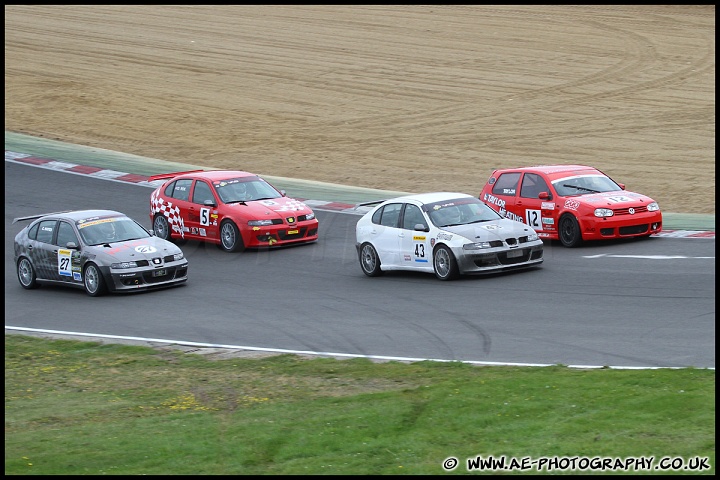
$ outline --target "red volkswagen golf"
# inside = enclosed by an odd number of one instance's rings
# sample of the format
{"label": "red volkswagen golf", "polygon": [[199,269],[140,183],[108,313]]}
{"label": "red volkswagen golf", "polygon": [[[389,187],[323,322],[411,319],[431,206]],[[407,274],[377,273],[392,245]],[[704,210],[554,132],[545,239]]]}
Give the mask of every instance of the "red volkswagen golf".
{"label": "red volkswagen golf", "polygon": [[662,228],[662,215],[658,203],[648,196],[624,190],[626,185],[614,181],[602,172],[592,167],[577,165],[549,165],[495,170],[480,193],[479,198],[502,215],[529,224],[541,238],[560,241],[565,247],[575,247],[585,240],[598,240],[648,236],[659,233]]}
{"label": "red volkswagen golf", "polygon": [[155,233],[158,237],[174,241],[195,240],[213,243],[228,252],[242,251],[246,248],[266,247],[315,242],[318,238],[318,222],[312,209],[299,200],[288,197],[258,175],[242,171],[217,170],[213,171],[196,170],[151,176],[147,181],[167,180],[152,192],[150,200],[150,217]]}

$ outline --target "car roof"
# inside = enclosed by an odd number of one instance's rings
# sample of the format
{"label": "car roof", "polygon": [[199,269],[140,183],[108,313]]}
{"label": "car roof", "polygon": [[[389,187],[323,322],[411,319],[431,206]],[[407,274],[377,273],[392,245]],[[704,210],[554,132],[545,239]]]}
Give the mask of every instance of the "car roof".
{"label": "car roof", "polygon": [[117,216],[126,217],[127,215],[117,211],[101,209],[90,209],[86,210],[65,211],[41,214],[24,217],[14,218],[13,223],[25,220],[34,220],[43,218],[54,219],[63,219],[75,222],[86,219],[102,217],[115,217]]}
{"label": "car roof", "polygon": [[427,204],[457,198],[463,198],[467,197],[476,198],[471,195],[457,192],[427,192],[429,193],[412,194],[398,197],[386,200],[385,202],[405,202],[409,200],[417,201],[423,204]]}
{"label": "car roof", "polygon": [[234,170],[210,170],[208,171],[197,171],[178,176],[177,178],[183,177],[188,178],[202,178],[211,181],[217,181],[232,178],[248,177],[257,176],[257,174],[244,171]]}
{"label": "car roof", "polygon": [[556,164],[554,165],[542,165],[526,167],[499,169],[495,172],[510,172],[514,171],[521,172],[538,172],[550,176],[558,176],[568,174],[601,174],[603,173],[593,167],[574,164],[563,165],[565,164]]}

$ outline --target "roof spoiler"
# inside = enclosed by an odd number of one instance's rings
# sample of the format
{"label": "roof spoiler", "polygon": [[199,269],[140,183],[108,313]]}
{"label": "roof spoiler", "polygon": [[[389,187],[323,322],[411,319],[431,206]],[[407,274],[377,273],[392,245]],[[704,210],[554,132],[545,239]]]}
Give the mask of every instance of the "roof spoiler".
{"label": "roof spoiler", "polygon": [[158,180],[164,180],[173,178],[177,176],[189,173],[201,172],[206,171],[201,169],[197,169],[195,170],[181,171],[179,172],[160,174],[150,176],[147,181],[150,182]]}
{"label": "roof spoiler", "polygon": [[356,210],[361,207],[377,205],[387,200],[385,199],[380,199],[382,200],[377,200],[373,201],[358,203],[354,206],[355,211]]}
{"label": "roof spoiler", "polygon": [[22,217],[18,217],[13,219],[12,224],[14,224],[20,221],[24,221],[33,220],[46,216],[50,215],[54,215],[58,214],[65,213],[72,211],[73,210],[66,210],[64,211],[54,212],[34,215]]}

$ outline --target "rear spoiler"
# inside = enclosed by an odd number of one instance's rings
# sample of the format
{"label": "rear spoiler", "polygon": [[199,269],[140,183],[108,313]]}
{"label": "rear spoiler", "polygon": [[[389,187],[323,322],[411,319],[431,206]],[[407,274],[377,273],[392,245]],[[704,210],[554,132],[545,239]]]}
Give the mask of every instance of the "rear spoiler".
{"label": "rear spoiler", "polygon": [[197,169],[195,170],[183,171],[171,173],[159,174],[150,176],[147,181],[150,182],[158,180],[163,180],[170,179],[183,174],[199,172],[205,171],[201,169]]}
{"label": "rear spoiler", "polygon": [[58,214],[65,213],[72,211],[73,210],[66,210],[64,211],[63,211],[48,213],[34,215],[22,217],[18,217],[13,219],[12,224],[14,224],[20,221],[24,221],[33,220],[46,216],[50,215],[54,215]]}
{"label": "rear spoiler", "polygon": [[387,200],[385,199],[380,199],[382,200],[377,200],[373,201],[358,203],[354,206],[355,211],[356,210],[361,207],[363,207],[377,205]]}

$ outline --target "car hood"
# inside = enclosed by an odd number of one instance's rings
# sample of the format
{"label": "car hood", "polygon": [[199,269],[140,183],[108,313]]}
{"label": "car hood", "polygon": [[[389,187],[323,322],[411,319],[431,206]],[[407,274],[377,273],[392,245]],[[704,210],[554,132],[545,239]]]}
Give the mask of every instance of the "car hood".
{"label": "car hood", "polygon": [[244,204],[240,203],[230,204],[233,210],[241,212],[246,215],[254,216],[259,219],[270,218],[284,218],[288,216],[292,216],[308,214],[313,211],[301,201],[288,197],[280,197],[278,198],[252,201],[248,201]]}
{"label": "car hood", "polygon": [[473,242],[497,240],[501,240],[512,237],[516,238],[529,235],[535,231],[527,225],[508,219],[498,219],[498,220],[454,226],[444,227],[443,230],[462,236]]}
{"label": "car hood", "polygon": [[91,251],[107,261],[129,261],[148,260],[149,262],[154,258],[180,253],[181,249],[176,245],[170,242],[155,236],[124,242],[112,243],[108,246],[100,245],[89,247]]}
{"label": "car hood", "polygon": [[597,194],[593,193],[570,197],[566,197],[566,202],[570,201],[575,201],[586,204],[594,208],[599,208],[603,207],[612,208],[625,208],[646,205],[654,201],[652,198],[638,193],[622,190],[623,191],[606,192]]}

